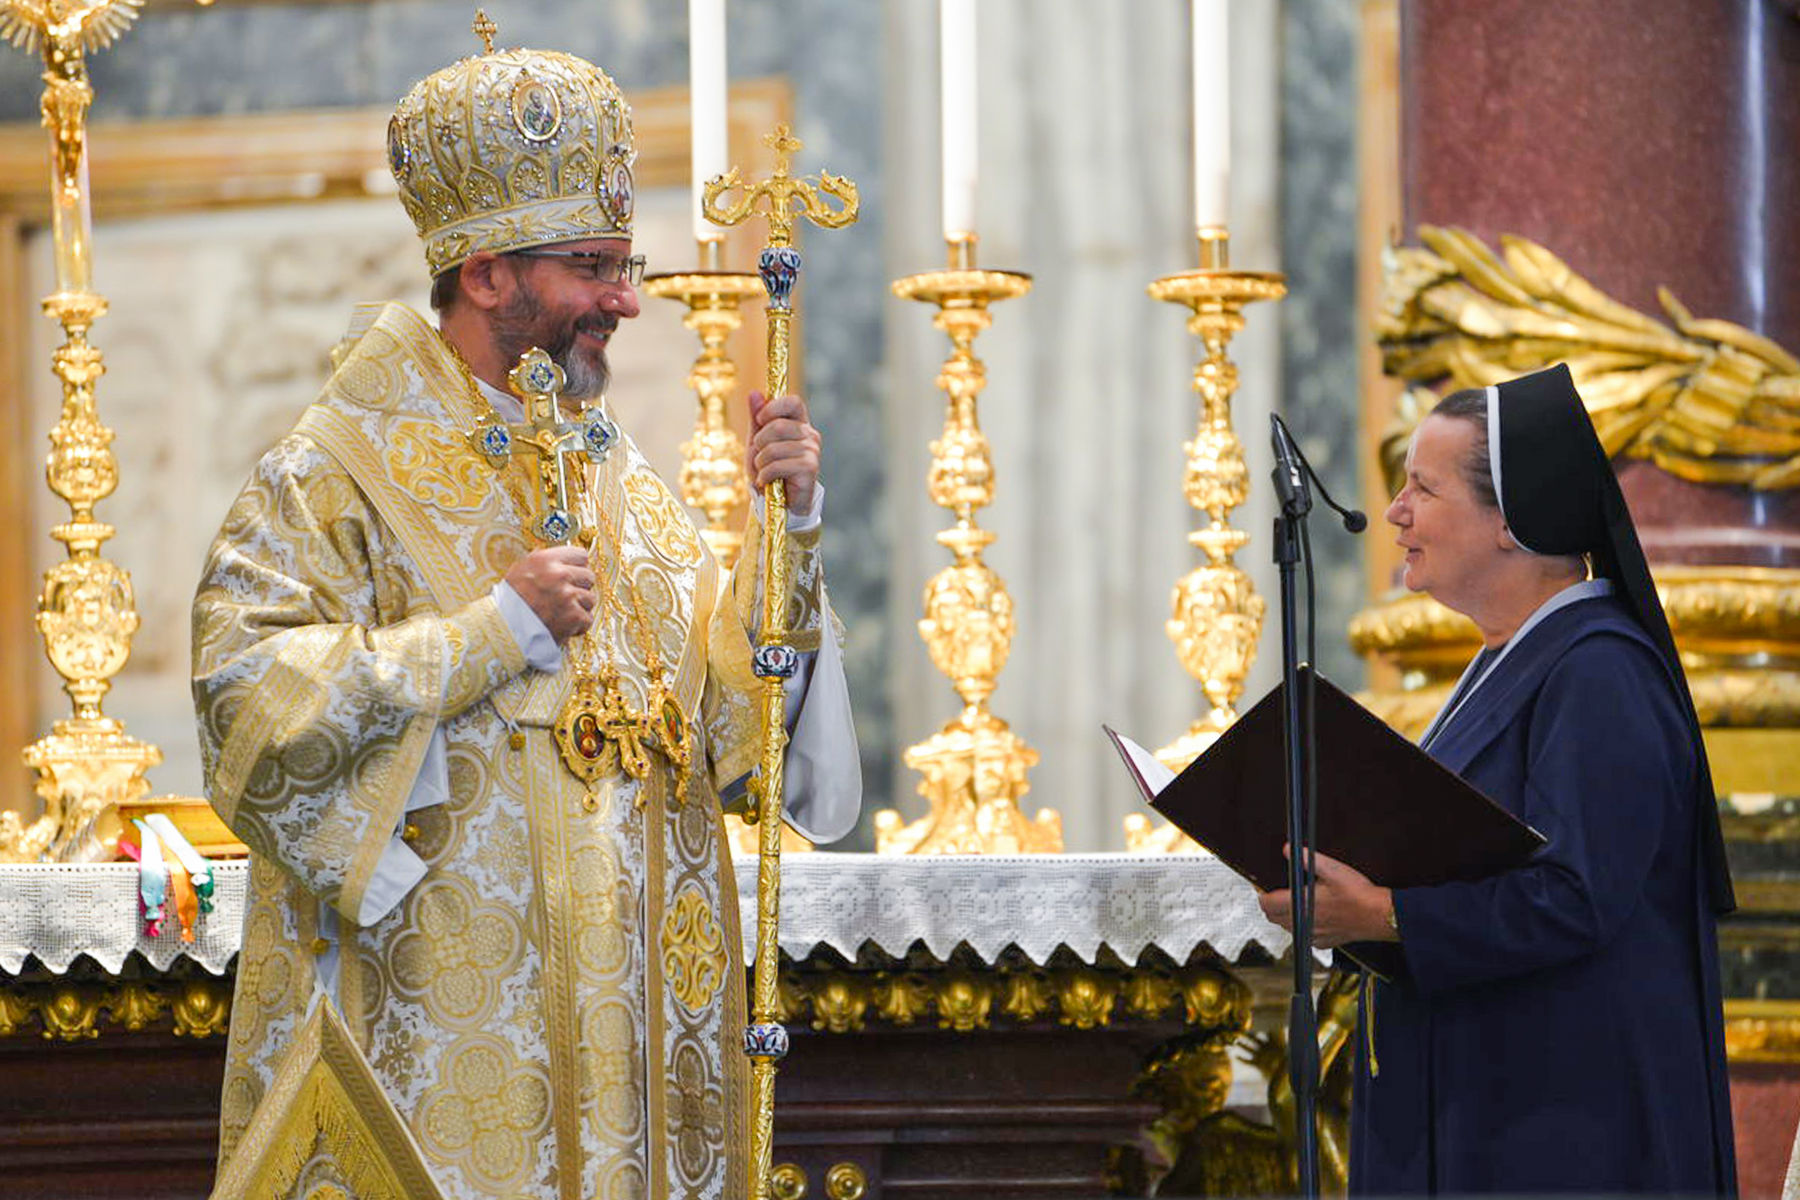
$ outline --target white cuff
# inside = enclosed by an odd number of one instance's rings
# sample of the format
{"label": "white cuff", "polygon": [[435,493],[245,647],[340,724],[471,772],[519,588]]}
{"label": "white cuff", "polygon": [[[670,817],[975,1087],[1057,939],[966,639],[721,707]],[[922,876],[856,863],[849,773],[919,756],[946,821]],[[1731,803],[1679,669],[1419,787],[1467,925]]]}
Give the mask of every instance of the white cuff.
{"label": "white cuff", "polygon": [[377,923],[391,912],[408,892],[422,880],[428,870],[425,862],[397,835],[384,848],[358,911],[356,922],[360,927],[367,928]]}
{"label": "white cuff", "polygon": [[[824,483],[816,479],[810,508],[803,514],[789,509],[787,516],[787,531],[795,533],[808,532],[821,526],[824,495]],[[761,489],[751,489],[751,509],[759,522],[764,519],[764,504]]]}
{"label": "white cuff", "polygon": [[553,636],[538,616],[508,583],[503,579],[496,583],[491,593],[529,666],[546,674],[555,674],[562,665],[562,653]]}
{"label": "white cuff", "polygon": [[809,668],[792,691],[803,693],[797,717],[788,718],[792,732],[783,767],[783,804],[788,823],[815,845],[833,842],[847,835],[856,825],[861,810],[862,784],[859,756],[845,672],[836,639],[827,624],[817,656],[808,654]]}

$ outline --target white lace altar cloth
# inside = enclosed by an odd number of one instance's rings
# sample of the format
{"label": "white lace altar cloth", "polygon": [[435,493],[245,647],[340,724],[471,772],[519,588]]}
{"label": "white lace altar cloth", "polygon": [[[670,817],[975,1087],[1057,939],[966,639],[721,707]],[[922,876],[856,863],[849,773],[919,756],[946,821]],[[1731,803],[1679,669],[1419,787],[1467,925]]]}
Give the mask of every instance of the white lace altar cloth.
{"label": "white lace altar cloth", "polygon": [[[1011,946],[1039,966],[1061,945],[1090,965],[1102,946],[1130,965],[1152,946],[1180,964],[1203,945],[1231,964],[1253,949],[1278,956],[1290,946],[1289,934],[1263,919],[1251,886],[1212,856],[1119,854],[988,856],[892,856],[814,852],[782,856],[780,944],[785,955],[800,961],[824,945],[854,962],[864,944],[899,959],[918,941],[939,962],[963,942],[987,965]],[[756,858],[740,856],[735,861],[747,958],[754,957]]]}
{"label": "white lace altar cloth", "polygon": [[128,956],[136,952],[161,972],[178,958],[190,958],[215,975],[223,974],[239,947],[248,864],[239,860],[213,862],[215,911],[198,916],[193,945],[182,942],[178,922],[171,913],[157,939],[143,936],[138,910],[138,868],[134,863],[0,865],[0,971],[17,975],[29,955],[54,973],[64,973],[75,958],[86,953],[111,973],[117,973]]}
{"label": "white lace altar cloth", "polygon": [[[1183,855],[1079,855],[902,857],[818,852],[783,856],[780,944],[797,961],[826,946],[853,962],[865,946],[899,959],[918,943],[940,961],[964,943],[986,964],[1012,946],[1040,966],[1060,945],[1090,964],[1103,947],[1128,964],[1153,947],[1180,963],[1204,945],[1229,964],[1256,950],[1279,956],[1289,945],[1287,933],[1263,920],[1249,885],[1211,857]],[[215,862],[215,912],[201,916],[194,944],[183,943],[172,917],[156,939],[144,937],[137,912],[137,868],[134,864],[0,865],[0,971],[16,975],[30,958],[59,974],[84,953],[113,973],[135,952],[160,971],[183,956],[215,974],[223,974],[239,946],[247,871],[244,861]],[[754,950],[756,859],[742,856],[736,861],[746,957]]]}

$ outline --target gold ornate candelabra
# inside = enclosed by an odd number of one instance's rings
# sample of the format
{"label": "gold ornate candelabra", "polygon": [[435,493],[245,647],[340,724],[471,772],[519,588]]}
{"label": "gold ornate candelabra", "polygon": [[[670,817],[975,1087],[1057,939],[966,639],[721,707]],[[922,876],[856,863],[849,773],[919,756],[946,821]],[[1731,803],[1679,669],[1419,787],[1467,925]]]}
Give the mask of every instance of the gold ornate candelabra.
{"label": "gold ornate candelabra", "polygon": [[764,294],[758,276],[721,270],[718,241],[702,241],[700,268],[694,271],[653,275],[645,279],[644,290],[654,296],[681,301],[688,310],[682,323],[699,337],[702,349],[690,368],[687,386],[696,393],[698,409],[692,438],[681,446],[684,458],[678,481],[684,502],[705,514],[708,524],[700,534],[725,570],[734,566],[743,543],[743,531],[727,527],[730,516],[749,498],[743,463],[744,446],[728,422],[725,407],[737,381],[737,368],[724,348],[728,339],[743,323],[739,308],[744,300]]}
{"label": "gold ornate candelabra", "polygon": [[[1171,769],[1182,770],[1238,718],[1235,707],[1254,657],[1266,605],[1247,575],[1233,560],[1250,535],[1229,525],[1230,514],[1248,498],[1249,482],[1242,444],[1231,424],[1230,403],[1238,384],[1238,371],[1226,353],[1231,338],[1244,327],[1243,307],[1255,301],[1281,299],[1286,289],[1281,274],[1230,269],[1228,234],[1222,227],[1200,231],[1200,268],[1155,280],[1147,289],[1153,298],[1189,307],[1188,329],[1201,340],[1203,354],[1194,371],[1192,387],[1200,399],[1199,423],[1194,438],[1183,445],[1187,456],[1184,491],[1189,504],[1208,519],[1187,537],[1207,560],[1177,581],[1171,596],[1172,614],[1165,626],[1184,668],[1201,686],[1210,708],[1180,736],[1156,753]],[[1154,827],[1142,814],[1133,814],[1125,820],[1126,844],[1131,851],[1190,851],[1198,848],[1171,824]]]}
{"label": "gold ornate candelabra", "polygon": [[48,486],[71,507],[70,519],[50,530],[70,556],[46,572],[36,620],[51,663],[63,677],[75,711],[23,752],[24,762],[35,771],[44,813],[27,826],[13,812],[0,813],[0,861],[83,860],[110,856],[108,820],[114,805],[141,797],[149,788],[144,773],[163,758],[159,749],[127,735],[119,721],[105,716],[100,705],[113,677],[125,665],[138,621],[129,573],[101,556],[100,546],[115,530],[94,517],[94,507],[116,489],[119,468],[110,446],[114,434],[98,417],[93,388],[104,371],[101,353],[87,341],[90,328],[108,310],[105,298],[91,291],[91,223],[85,119],[93,97],[84,55],[110,45],[134,20],[140,0],[0,0],[0,34],[29,51],[41,51],[44,61],[43,124],[50,134],[52,207],[57,291],[42,301],[43,311],[62,325],[65,338],[51,364],[62,385],[63,403],[46,466]]}
{"label": "gold ornate candelabra", "polygon": [[975,511],[993,502],[994,482],[990,446],[977,421],[976,401],[986,381],[984,364],[973,355],[973,339],[991,324],[990,303],[1023,295],[1032,283],[1026,274],[974,268],[972,239],[951,242],[949,268],[902,278],[892,285],[896,296],[938,305],[934,324],[950,337],[953,347],[936,380],[949,399],[943,435],[931,444],[934,460],[927,481],[933,501],[955,514],[955,525],[935,536],[956,558],[927,584],[919,629],[935,666],[952,680],[964,708],[939,731],[906,751],[903,761],[924,776],[918,791],[929,801],[930,812],[908,826],[894,809],[876,813],[877,851],[883,853],[1004,853],[1061,851],[1061,816],[1046,808],[1029,821],[1018,807],[1039,754],[986,705],[1008,656],[1015,629],[1012,600],[1002,580],[982,561],[982,551],[996,535],[975,525]]}
{"label": "gold ornate candelabra", "polygon": [[[779,1019],[778,936],[785,724],[785,684],[798,667],[798,653],[788,644],[786,623],[791,584],[786,526],[787,512],[784,486],[778,481],[764,488],[763,607],[753,670],[762,681],[762,745],[758,771],[751,781],[752,808],[748,816],[758,824],[757,934],[750,1023],[745,1030],[744,1049],[751,1061],[753,1116],[749,1179],[751,1200],[768,1200],[771,1187],[775,1074],[790,1041]],[[749,219],[760,200],[770,233],[759,259],[759,275],[768,296],[766,393],[773,397],[787,392],[793,293],[803,260],[793,241],[794,224],[801,216],[824,228],[842,228],[857,220],[860,197],[853,181],[824,172],[816,183],[789,175],[789,158],[803,146],[783,124],[765,139],[778,156],[771,178],[752,185],[742,184],[737,168],[705,184],[702,211],[715,224],[732,227]],[[743,193],[730,205],[720,203],[723,194],[741,187]],[[833,210],[823,196],[836,197],[841,206]]]}

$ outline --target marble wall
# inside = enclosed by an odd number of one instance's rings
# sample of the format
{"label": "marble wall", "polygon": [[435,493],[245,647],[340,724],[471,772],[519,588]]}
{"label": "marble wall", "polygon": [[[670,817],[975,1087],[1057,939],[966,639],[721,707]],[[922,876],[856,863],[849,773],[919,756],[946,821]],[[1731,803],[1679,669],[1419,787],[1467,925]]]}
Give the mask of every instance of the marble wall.
{"label": "marble wall", "polygon": [[[1149,280],[1193,265],[1188,192],[1187,5],[1180,0],[1134,0],[1128,11],[1065,0],[984,0],[980,10],[983,263],[1034,273],[1034,292],[1002,306],[979,346],[992,378],[981,412],[996,448],[1000,495],[982,521],[1000,535],[988,559],[1014,589],[1022,631],[993,707],[1043,753],[1028,802],[1062,809],[1071,850],[1118,849],[1120,816],[1137,807],[1097,728],[1104,719],[1154,745],[1173,737],[1201,707],[1162,630],[1171,584],[1196,561],[1183,537],[1195,518],[1180,497],[1181,441],[1192,433],[1196,407],[1187,386],[1196,348],[1177,311],[1144,295]],[[729,46],[734,77],[782,76],[792,85],[803,170],[829,169],[856,179],[865,197],[862,221],[848,230],[807,239],[804,384],[829,446],[827,551],[835,596],[852,634],[848,662],[862,740],[868,806],[917,811],[899,754],[955,711],[952,689],[931,667],[915,631],[923,582],[949,558],[930,536],[946,522],[923,492],[928,449],[944,410],[932,380],[946,347],[924,309],[889,297],[890,279],[939,265],[935,5],[928,0],[733,0]],[[1240,558],[1269,599],[1266,412],[1284,409],[1335,490],[1355,495],[1354,426],[1355,7],[1336,0],[1239,1],[1234,7],[1234,261],[1288,272],[1290,299],[1255,311],[1233,350],[1245,378],[1236,412],[1256,491],[1235,522],[1254,536]],[[469,3],[434,0],[373,0],[363,3],[158,7],[92,65],[98,121],[391,104],[414,80],[473,48]],[[489,2],[504,43],[557,46],[602,62],[628,92],[686,81],[685,20],[670,0],[586,4]],[[1359,550],[1330,524],[1318,523],[1322,666],[1346,684],[1361,683],[1340,631],[1363,594]],[[0,54],[0,120],[36,121],[36,64],[23,53]],[[1277,639],[1271,610],[1251,695],[1272,682]]]}

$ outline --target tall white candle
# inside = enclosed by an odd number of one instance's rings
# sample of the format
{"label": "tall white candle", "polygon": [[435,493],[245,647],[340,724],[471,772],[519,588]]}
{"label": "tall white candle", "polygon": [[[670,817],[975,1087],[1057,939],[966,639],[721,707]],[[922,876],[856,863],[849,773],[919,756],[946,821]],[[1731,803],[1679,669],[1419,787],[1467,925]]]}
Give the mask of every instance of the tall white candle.
{"label": "tall white candle", "polygon": [[946,239],[957,240],[974,236],[976,227],[977,159],[977,89],[976,0],[941,0],[940,21],[941,107],[943,155],[942,185],[943,228]]}
{"label": "tall white candle", "polygon": [[694,237],[701,241],[722,239],[723,230],[706,219],[702,212],[702,195],[705,182],[729,169],[727,138],[727,68],[725,0],[689,0],[690,44],[691,165]]}
{"label": "tall white candle", "polygon": [[1195,227],[1227,227],[1229,214],[1230,109],[1228,0],[1192,0],[1192,34]]}

